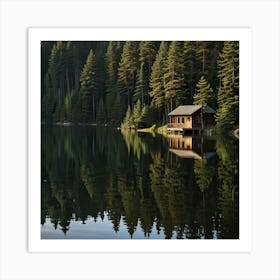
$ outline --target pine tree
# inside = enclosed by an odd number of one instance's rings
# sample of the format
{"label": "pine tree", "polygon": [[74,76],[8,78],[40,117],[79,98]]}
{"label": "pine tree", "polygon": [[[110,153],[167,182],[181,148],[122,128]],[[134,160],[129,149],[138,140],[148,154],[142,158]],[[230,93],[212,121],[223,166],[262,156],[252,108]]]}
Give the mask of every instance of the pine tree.
{"label": "pine tree", "polygon": [[136,86],[136,90],[138,90],[135,95],[136,95],[136,99],[140,98],[141,95],[141,104],[145,104],[149,103],[149,80],[150,78],[152,65],[155,59],[157,51],[156,50],[156,43],[151,41],[141,41],[139,44],[139,57],[140,67],[138,73],[138,77]]}
{"label": "pine tree", "polygon": [[134,126],[136,129],[140,127],[142,122],[142,107],[141,102],[138,98],[138,100],[135,105],[133,109],[132,117]]}
{"label": "pine tree", "polygon": [[103,101],[103,99],[101,98],[98,104],[97,110],[96,119],[97,124],[104,124],[106,120],[106,116],[105,109]]}
{"label": "pine tree", "polygon": [[73,64],[73,82],[75,90],[80,88],[80,75],[83,65],[83,63],[81,55],[81,51],[82,47],[81,42],[72,42],[72,46]]}
{"label": "pine tree", "polygon": [[56,42],[53,46],[52,50],[51,51],[49,62],[48,69],[51,79],[51,87],[53,91],[53,94],[55,98],[60,105],[61,101],[61,96],[59,90],[59,85],[60,65],[60,49],[62,46],[62,42]]}
{"label": "pine tree", "polygon": [[97,105],[97,100],[99,100],[101,98],[105,97],[106,89],[106,80],[105,82],[106,76],[106,65],[104,62],[104,52],[103,54],[104,48],[102,43],[101,41],[99,46],[98,44],[94,53],[95,55],[95,76],[94,81],[95,79],[95,95],[96,107]]}
{"label": "pine tree", "polygon": [[71,122],[77,123],[81,118],[80,97],[79,91],[77,89],[73,89],[66,97],[64,107],[65,105],[65,111],[66,119]]}
{"label": "pine tree", "polygon": [[50,56],[48,66],[48,72],[51,78],[51,84],[52,94],[54,99],[56,103],[55,118],[57,120],[61,120],[65,119],[65,106],[64,106],[66,95],[70,94],[71,90],[74,86],[74,71],[73,48],[71,42],[64,42],[58,41],[53,44]]}
{"label": "pine tree", "polygon": [[45,80],[45,77],[47,73],[49,74],[48,68],[49,64],[49,60],[52,48],[53,48],[54,42],[50,41],[41,41],[41,82],[42,80],[41,87],[41,95],[42,99],[45,93],[45,85],[43,81]]}
{"label": "pine tree", "polygon": [[200,65],[200,69],[198,69],[198,74],[203,75],[205,75],[204,76],[208,74],[208,59],[209,51],[207,42],[203,41],[198,41],[196,42],[196,46],[197,52],[196,50],[197,60]]}
{"label": "pine tree", "polygon": [[122,121],[125,114],[124,112],[125,112],[124,102],[122,97],[119,91],[118,89],[116,92],[116,97],[113,106],[110,108],[108,109],[112,111],[112,123],[115,125],[119,125]]}
{"label": "pine tree", "polygon": [[107,89],[109,89],[113,86],[117,79],[117,74],[118,66],[120,58],[120,53],[121,47],[120,42],[116,41],[110,41],[108,45],[107,50],[105,55],[105,59],[107,68]]}
{"label": "pine tree", "polygon": [[63,104],[66,93],[70,91],[69,76],[69,62],[68,62],[70,58],[69,55],[69,50],[67,50],[67,43],[65,42],[57,41],[54,45],[54,46],[51,53],[51,57],[49,61],[49,68],[51,77],[53,82],[53,86],[54,92],[57,97],[57,100],[59,105]]}
{"label": "pine tree", "polygon": [[194,97],[194,104],[199,105],[201,105],[204,110],[207,104],[212,104],[213,100],[213,95],[214,93],[210,85],[204,77],[205,76],[202,76],[197,84],[196,89],[196,93]]}
{"label": "pine tree", "polygon": [[186,104],[192,104],[193,102],[193,96],[195,93],[195,86],[198,79],[197,76],[197,65],[199,65],[198,60],[197,62],[196,47],[196,42],[194,41],[185,41],[183,47],[184,67],[184,84],[185,84],[187,89],[188,89],[189,94],[186,99]]}
{"label": "pine tree", "polygon": [[165,97],[168,102],[168,113],[172,110],[179,105],[184,102],[186,96],[185,92],[184,79],[184,63],[182,53],[181,42],[173,41],[169,46],[166,71],[164,75],[164,79]]}
{"label": "pine tree", "polygon": [[143,63],[147,63],[148,64],[148,68],[151,69],[152,64],[155,58],[157,52],[156,51],[156,46],[155,42],[149,41],[141,41],[139,45],[140,54],[139,61]]}
{"label": "pine tree", "polygon": [[141,63],[140,69],[138,69],[136,77],[136,84],[134,93],[133,97],[133,101],[138,100],[138,99],[141,100],[141,103],[144,104],[144,99],[146,96],[148,92],[147,85],[145,85],[144,76],[144,65],[145,64]]}
{"label": "pine tree", "polygon": [[137,69],[138,65],[138,43],[135,41],[126,41],[125,45],[124,46],[118,70],[118,81],[120,88],[121,90],[122,88],[121,94],[122,94],[126,95],[127,99],[127,106],[131,106],[132,104],[132,96],[135,88],[136,76]]}
{"label": "pine tree", "polygon": [[73,51],[72,42],[67,42],[65,48],[65,53],[64,58],[65,62],[65,70],[66,88],[66,92],[69,93],[74,86],[74,79],[73,72],[74,74],[73,63]]}
{"label": "pine tree", "polygon": [[72,100],[72,92],[70,93],[65,97],[64,104],[65,110],[66,120],[68,121],[72,121],[72,111],[73,107]]}
{"label": "pine tree", "polygon": [[[167,62],[168,44],[166,41],[162,41],[154,63],[153,63],[150,81],[150,85],[151,91],[149,92],[151,99],[151,105],[159,110],[160,114],[164,114],[165,105],[164,79],[164,75],[166,67]],[[165,112],[166,116],[168,112]]]}
{"label": "pine tree", "polygon": [[81,89],[81,103],[82,117],[83,121],[88,122],[92,121],[95,122],[95,98],[96,94],[95,89],[96,89],[95,74],[95,67],[94,54],[92,48],[89,53],[85,64],[81,73],[80,79]]}
{"label": "pine tree", "polygon": [[114,108],[117,95],[118,88],[117,87],[117,80],[118,68],[120,57],[121,46],[120,42],[116,41],[110,41],[108,45],[107,50],[105,55],[106,67],[106,80],[105,84],[106,86],[106,90],[105,105],[107,113],[107,121],[111,123],[113,123],[116,118],[113,108]]}
{"label": "pine tree", "polygon": [[204,112],[207,105],[213,102],[213,91],[209,84],[204,77],[205,76],[202,76],[199,81],[196,88],[197,88],[196,93],[194,96],[194,104],[199,105],[201,105],[201,120],[202,128],[204,127],[203,122],[203,112]]}
{"label": "pine tree", "polygon": [[[207,47],[208,51],[207,60],[207,75],[206,77],[213,90],[216,92],[218,91],[219,82],[218,73],[218,63],[219,53],[221,53],[223,47],[223,43],[222,41],[219,41],[215,42],[208,42]],[[215,109],[217,108],[217,95],[215,94],[214,104],[212,104]]]}
{"label": "pine tree", "polygon": [[55,102],[54,97],[52,93],[52,91],[49,74],[47,73],[46,73],[44,81],[45,89],[45,93],[42,99],[42,120],[43,120],[48,123],[51,123],[53,119],[53,114],[55,106]]}
{"label": "pine tree", "polygon": [[218,108],[216,116],[217,127],[222,130],[227,129],[231,129],[235,127],[239,124],[239,42],[235,41],[225,41],[224,44],[223,50],[220,56],[218,63],[219,70],[218,75],[220,79],[220,86],[218,92]]}
{"label": "pine tree", "polygon": [[125,119],[124,117],[123,123],[123,127],[127,129],[128,129],[132,128],[134,123],[133,118],[133,114],[132,114],[130,106],[129,106],[126,112]]}
{"label": "pine tree", "polygon": [[151,110],[149,105],[144,105],[142,109],[142,111],[141,115],[142,115],[141,119],[143,127],[150,127],[152,124]]}

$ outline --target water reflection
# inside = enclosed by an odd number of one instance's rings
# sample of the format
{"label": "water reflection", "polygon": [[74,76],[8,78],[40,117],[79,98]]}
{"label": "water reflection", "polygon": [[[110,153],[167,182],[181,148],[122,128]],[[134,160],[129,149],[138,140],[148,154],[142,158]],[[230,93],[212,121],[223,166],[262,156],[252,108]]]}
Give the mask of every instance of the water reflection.
{"label": "water reflection", "polygon": [[41,210],[42,238],[178,238],[199,239],[226,238],[239,238],[238,144],[235,140],[220,137],[209,139],[198,137],[172,137],[166,138],[143,133],[123,132],[107,128],[77,127],[52,127],[42,126],[42,183]]}
{"label": "water reflection", "polygon": [[201,160],[204,154],[208,160],[211,156],[215,155],[215,142],[213,139],[196,136],[171,135],[168,135],[169,149],[169,151],[180,157],[185,158],[199,159]]}

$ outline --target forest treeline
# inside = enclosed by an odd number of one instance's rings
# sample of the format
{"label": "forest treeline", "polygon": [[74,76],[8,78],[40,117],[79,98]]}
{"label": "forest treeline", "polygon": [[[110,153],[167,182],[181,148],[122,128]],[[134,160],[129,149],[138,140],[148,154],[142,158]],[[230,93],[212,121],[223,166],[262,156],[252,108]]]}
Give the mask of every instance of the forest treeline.
{"label": "forest treeline", "polygon": [[217,127],[223,129],[230,129],[239,125],[239,42],[235,41],[106,41],[81,42],[77,41],[70,42],[60,41],[55,42],[41,41],[41,78],[42,122],[47,123],[65,122],[82,123],[93,123],[117,126],[121,124],[126,127],[147,127],[153,124],[166,124],[168,113],[180,105],[191,104],[208,105],[216,110],[216,119]]}

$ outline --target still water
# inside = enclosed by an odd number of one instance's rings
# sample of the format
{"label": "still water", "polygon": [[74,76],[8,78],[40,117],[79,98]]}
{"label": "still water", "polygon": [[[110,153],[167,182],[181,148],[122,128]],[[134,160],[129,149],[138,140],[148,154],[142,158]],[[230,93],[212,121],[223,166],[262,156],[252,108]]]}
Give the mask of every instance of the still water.
{"label": "still water", "polygon": [[115,129],[100,127],[76,127],[42,126],[41,202],[41,239],[187,239],[239,239],[239,164],[238,141],[229,137],[217,136],[213,138],[194,136],[179,136],[165,137],[148,133],[122,132]]}

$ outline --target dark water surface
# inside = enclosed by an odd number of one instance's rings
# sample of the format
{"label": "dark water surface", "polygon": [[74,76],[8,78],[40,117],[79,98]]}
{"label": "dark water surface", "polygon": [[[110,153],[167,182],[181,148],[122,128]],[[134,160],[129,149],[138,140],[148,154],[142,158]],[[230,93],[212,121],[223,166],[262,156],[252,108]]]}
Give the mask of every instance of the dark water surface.
{"label": "dark water surface", "polygon": [[123,133],[117,130],[103,127],[64,127],[43,125],[42,130],[41,225],[41,239],[63,239],[67,238],[78,239],[171,239],[239,239],[239,164],[238,141],[220,136],[212,138],[172,136],[168,138],[145,133],[127,132]]}

